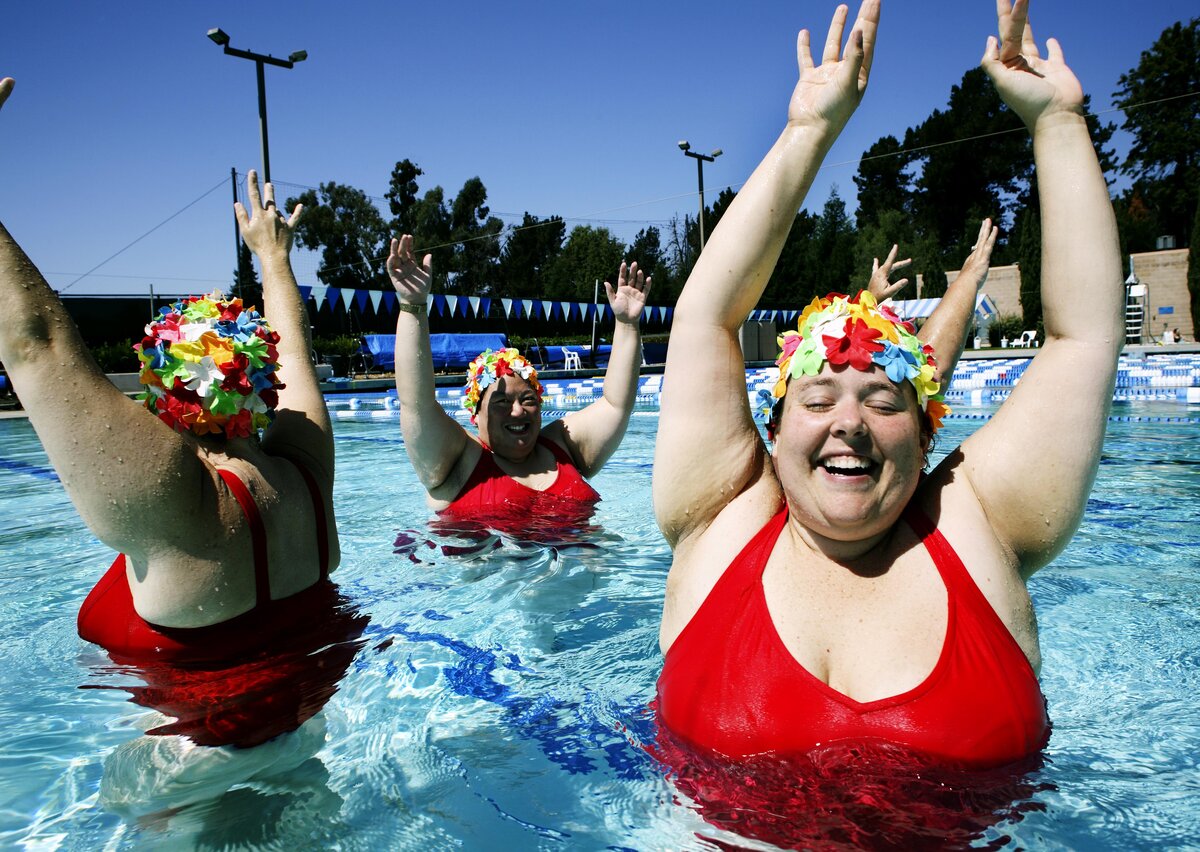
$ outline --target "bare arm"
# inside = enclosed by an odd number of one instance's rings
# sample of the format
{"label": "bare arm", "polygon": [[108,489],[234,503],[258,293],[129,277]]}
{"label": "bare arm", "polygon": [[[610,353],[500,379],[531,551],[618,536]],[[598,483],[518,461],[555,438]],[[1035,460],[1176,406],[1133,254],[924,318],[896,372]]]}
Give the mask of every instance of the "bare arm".
{"label": "bare arm", "polygon": [[[583,409],[568,415],[559,422],[563,438],[582,474],[589,477],[596,474],[617,449],[623,439],[635,404],[641,359],[639,323],[652,283],[634,263],[628,266],[622,262],[615,288],[605,280],[606,293],[616,321],[610,358],[604,381],[602,398]],[[556,426],[547,429],[548,437],[555,437]]]}
{"label": "bare arm", "polygon": [[1098,464],[1122,340],[1123,288],[1115,221],[1108,192],[1082,113],[1082,88],[1065,63],[1060,45],[1051,38],[1046,58],[1041,57],[1026,22],[1027,1],[998,0],[1001,40],[991,38],[982,63],[1005,102],[1019,114],[1032,133],[1042,217],[1042,294],[1046,340],[1021,382],[994,418],[962,446],[963,465],[997,537],[1015,556],[1025,577],[1048,562],[1066,545],[1080,521]]}
{"label": "bare arm", "polygon": [[799,80],[790,101],[787,127],[734,200],[704,249],[677,304],[667,362],[653,481],[655,514],[665,537],[674,548],[684,538],[706,527],[718,513],[770,464],[751,417],[745,384],[744,361],[735,332],[762,294],[797,212],[822,160],[861,99],[869,74],[879,16],[879,0],[864,0],[844,53],[841,45],[848,9],[839,6],[829,30],[819,66],[811,59],[808,30],[801,30],[797,44]]}
{"label": "bare arm", "polygon": [[[199,504],[204,477],[201,463],[179,435],[116,389],[93,360],[74,323],[53,290],[2,224],[0,228],[0,355],[47,454],[82,519],[105,545],[141,557],[151,546],[147,532],[185,522]],[[0,80],[0,105],[7,99],[13,88],[12,79]],[[155,525],[147,525],[145,517],[155,517]]]}
{"label": "bare arm", "polygon": [[413,252],[411,234],[392,240],[387,265],[388,273],[402,306],[409,306],[412,310],[401,309],[398,316],[395,347],[397,392],[400,405],[401,428],[409,458],[422,484],[429,492],[444,483],[451,474],[470,440],[466,432],[437,402],[426,306],[432,280],[432,258],[427,254],[419,264]]}
{"label": "bare arm", "polygon": [[235,202],[235,212],[244,241],[259,259],[263,274],[263,314],[279,334],[280,375],[286,386],[280,392],[276,419],[264,433],[263,446],[269,453],[301,458],[326,486],[331,497],[334,469],[334,452],[332,426],[312,361],[308,318],[289,260],[295,229],[303,210],[299,204],[287,219],[276,207],[273,185],[267,183],[260,199],[257,173],[251,169],[246,177],[251,211]]}
{"label": "bare arm", "polygon": [[990,265],[990,259],[999,231],[988,218],[982,224],[973,250],[956,278],[948,287],[939,304],[920,331],[919,338],[933,347],[937,363],[937,379],[945,390],[963,350],[975,310],[977,294],[985,282]]}

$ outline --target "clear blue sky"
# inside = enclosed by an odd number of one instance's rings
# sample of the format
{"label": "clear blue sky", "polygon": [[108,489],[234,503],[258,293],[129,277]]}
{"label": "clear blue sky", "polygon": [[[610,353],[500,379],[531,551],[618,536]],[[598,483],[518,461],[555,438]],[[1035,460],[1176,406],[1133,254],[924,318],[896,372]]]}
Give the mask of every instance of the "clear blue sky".
{"label": "clear blue sky", "polygon": [[[382,197],[393,163],[407,157],[423,168],[422,190],[440,183],[450,197],[473,175],[484,180],[493,212],[514,223],[523,211],[606,225],[628,242],[639,228],[697,209],[695,162],[682,156],[675,143],[686,137],[700,152],[722,147],[726,154],[705,169],[706,194],[743,182],[782,126],[795,75],[795,34],[806,25],[821,39],[835,4],[810,0],[753,3],[549,2],[476,3],[294,2],[74,2],[6,4],[0,26],[0,74],[17,78],[17,88],[0,118],[0,218],[59,290],[173,214],[180,215],[67,290],[71,293],[190,292],[228,284],[235,263],[229,170],[260,167],[254,64],[226,56],[204,36],[210,26],[225,29],[235,47],[281,56],[305,48],[310,58],[292,70],[267,68],[272,177],[292,191],[333,179]],[[853,208],[855,160],[881,135],[903,131],[946,103],[950,87],[977,61],[996,20],[991,0],[885,0],[875,67],[866,99],[834,149],[807,202],[818,211],[835,184]],[[1098,110],[1107,109],[1119,75],[1132,67],[1167,25],[1197,15],[1195,1],[1033,0],[1032,17],[1038,41],[1056,35]],[[301,283],[317,283],[309,257],[297,263]],[[181,209],[215,187],[220,187],[180,214]]]}

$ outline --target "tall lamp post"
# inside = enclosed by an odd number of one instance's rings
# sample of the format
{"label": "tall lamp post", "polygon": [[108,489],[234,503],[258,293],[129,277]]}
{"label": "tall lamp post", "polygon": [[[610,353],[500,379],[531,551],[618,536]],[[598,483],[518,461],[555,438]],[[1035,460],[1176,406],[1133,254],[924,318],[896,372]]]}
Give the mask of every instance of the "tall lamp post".
{"label": "tall lamp post", "polygon": [[230,36],[217,27],[207,31],[207,37],[223,49],[225,54],[254,61],[256,65],[257,75],[257,84],[264,183],[271,181],[270,170],[264,68],[266,64],[291,69],[297,63],[307,59],[307,52],[303,50],[296,51],[290,54],[287,59],[281,59],[244,50],[236,49],[229,46]]}
{"label": "tall lamp post", "polygon": [[699,202],[699,242],[700,250],[703,251],[705,240],[704,217],[704,197],[703,166],[704,162],[712,162],[723,153],[722,149],[715,149],[708,155],[693,152],[689,142],[681,139],[677,144],[686,156],[696,159],[698,172]]}

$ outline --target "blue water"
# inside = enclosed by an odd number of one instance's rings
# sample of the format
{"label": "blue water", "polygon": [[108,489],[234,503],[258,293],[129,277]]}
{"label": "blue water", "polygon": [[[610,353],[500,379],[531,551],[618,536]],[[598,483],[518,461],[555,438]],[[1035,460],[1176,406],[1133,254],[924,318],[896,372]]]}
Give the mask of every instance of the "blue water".
{"label": "blue water", "polygon": [[[27,422],[0,420],[0,639],[5,650],[0,703],[0,847],[51,849],[218,848],[713,849],[711,841],[755,845],[706,824],[642,748],[654,738],[649,703],[660,664],[657,629],[669,556],[654,527],[649,490],[655,414],[639,413],[621,450],[594,482],[602,496],[594,531],[583,542],[548,548],[497,538],[449,556],[429,530],[422,494],[404,454],[395,419],[336,421],[338,462],[336,498],[344,561],[334,579],[372,619],[366,644],[326,709],[297,732],[245,753],[186,748],[173,738],[141,736],[150,714],[114,690],[80,690],[105,657],[74,634],[77,606],[111,558],[76,517]],[[1011,849],[1180,848],[1200,846],[1200,538],[1200,410],[1173,403],[1118,404],[1114,416],[1160,419],[1111,421],[1099,478],[1079,534],[1067,551],[1030,584],[1041,623],[1044,687],[1055,727],[1044,765],[1030,781],[1031,798],[978,842]],[[962,409],[940,436],[940,452],[948,451],[981,424],[989,409]]]}

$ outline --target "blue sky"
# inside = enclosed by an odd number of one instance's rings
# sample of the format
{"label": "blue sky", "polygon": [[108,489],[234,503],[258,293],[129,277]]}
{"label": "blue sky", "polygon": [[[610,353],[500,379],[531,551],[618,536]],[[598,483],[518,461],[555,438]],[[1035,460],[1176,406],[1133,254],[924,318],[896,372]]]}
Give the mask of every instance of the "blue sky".
{"label": "blue sky", "polygon": [[[701,152],[720,147],[726,154],[705,169],[706,195],[743,182],[781,128],[795,76],[795,34],[806,25],[821,39],[835,4],[808,0],[757,3],[549,2],[472,3],[294,2],[279,5],[223,2],[83,2],[7,3],[0,28],[0,74],[17,78],[17,88],[0,118],[0,217],[55,287],[73,293],[196,292],[228,283],[235,263],[229,171],[261,166],[254,65],[225,55],[204,36],[210,26],[224,29],[238,48],[281,56],[305,48],[310,58],[292,70],[267,68],[272,176],[287,190],[334,180],[382,197],[393,163],[407,156],[423,168],[422,190],[440,183],[451,198],[465,180],[478,174],[488,188],[492,211],[511,223],[525,211],[607,226],[628,242],[639,229],[697,209],[695,164],[675,147],[685,137]],[[827,160],[805,206],[818,211],[834,185],[853,206],[855,161],[881,135],[903,131],[946,103],[950,88],[978,59],[996,20],[991,0],[885,0],[875,70],[864,102]],[[1098,110],[1106,109],[1120,77],[1167,25],[1196,15],[1194,0],[1160,0],[1120,5],[1110,0],[1033,0],[1032,17],[1038,41],[1056,35]],[[80,281],[78,277],[158,225],[157,230]],[[301,283],[316,283],[312,257],[296,262]]]}

